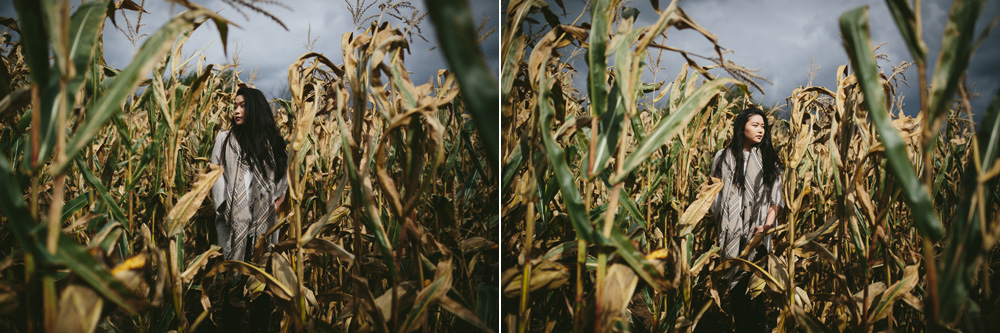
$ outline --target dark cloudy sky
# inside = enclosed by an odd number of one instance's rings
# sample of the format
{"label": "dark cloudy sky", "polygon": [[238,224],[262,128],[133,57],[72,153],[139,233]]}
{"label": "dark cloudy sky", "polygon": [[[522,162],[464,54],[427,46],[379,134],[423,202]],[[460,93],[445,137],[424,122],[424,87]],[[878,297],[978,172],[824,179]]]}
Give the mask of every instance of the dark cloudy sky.
{"label": "dark cloudy sky", "polygon": [[[732,51],[726,58],[746,67],[762,70],[758,73],[769,79],[774,85],[762,84],[765,95],[754,94],[766,106],[785,105],[785,99],[796,88],[807,84],[811,61],[815,58],[814,65],[819,68],[813,84],[835,89],[836,68],[849,62],[839,36],[838,16],[851,9],[865,5],[869,6],[870,27],[873,43],[888,42],[878,52],[888,54],[891,63],[879,61],[879,65],[888,73],[903,60],[912,61],[884,1],[866,0],[831,1],[800,0],[738,1],[682,0],[678,3],[692,19],[710,32],[717,35],[720,45]],[[971,102],[978,121],[1000,86],[1000,26],[975,53],[968,71],[968,81],[979,96]],[[929,50],[928,75],[934,71],[951,1],[922,0],[923,38]],[[670,28],[666,44],[705,56],[714,56],[711,43],[693,30],[678,30]],[[904,100],[904,112],[913,116],[919,108],[917,67],[913,66],[904,73],[911,87],[900,84]],[[650,26],[658,18],[648,0],[635,0],[626,4],[640,10],[636,27]],[[656,79],[674,79],[684,60],[679,54],[664,52],[664,69]],[[977,37],[994,17],[1000,14],[1000,1],[988,1],[977,22]],[[566,16],[560,18],[563,23],[572,22],[584,7],[582,2],[565,0]],[[580,73],[575,82],[576,87],[585,87],[586,78]],[[548,1],[556,14],[562,14],[562,9],[553,1]],[[589,22],[589,11],[576,23]],[[576,66],[581,72],[586,68],[581,58]],[[660,0],[661,8],[665,8],[670,0]],[[708,60],[699,64],[708,65]]]}
{"label": "dark cloudy sky", "polygon": [[[351,15],[344,0],[301,0],[283,1],[290,9],[272,5],[261,6],[284,22],[288,31],[266,17],[245,9],[248,19],[220,0],[191,0],[196,3],[219,13],[241,27],[230,29],[228,41],[228,59],[224,54],[219,35],[213,24],[207,23],[194,32],[184,47],[185,58],[204,48],[205,64],[229,64],[237,50],[244,73],[240,77],[247,81],[250,72],[256,69],[258,76],[254,83],[269,99],[287,90],[287,68],[300,56],[306,52],[307,34],[311,27],[311,35],[316,41],[313,51],[323,54],[338,65],[343,63],[341,53],[341,35],[355,30]],[[428,15],[419,26],[428,43],[416,37],[404,62],[416,85],[428,82],[438,70],[448,67],[440,48],[429,50],[437,44],[433,25]],[[478,25],[487,16],[487,27],[498,27],[496,31],[481,44],[486,63],[494,73],[499,73],[499,12],[497,0],[474,0],[469,2],[474,21]],[[104,32],[105,57],[109,66],[121,69],[131,62],[134,45],[107,20]],[[184,8],[163,0],[146,0],[145,8],[148,14],[143,14],[141,32],[150,35]],[[0,17],[17,17],[12,1],[0,0]],[[424,0],[409,0],[420,12],[426,12]],[[125,21],[119,11],[116,22],[124,29]],[[379,14],[378,4],[369,9],[368,14]],[[124,10],[128,15],[134,25],[136,13]],[[75,5],[81,0],[71,0]],[[348,0],[353,4],[357,0]]]}

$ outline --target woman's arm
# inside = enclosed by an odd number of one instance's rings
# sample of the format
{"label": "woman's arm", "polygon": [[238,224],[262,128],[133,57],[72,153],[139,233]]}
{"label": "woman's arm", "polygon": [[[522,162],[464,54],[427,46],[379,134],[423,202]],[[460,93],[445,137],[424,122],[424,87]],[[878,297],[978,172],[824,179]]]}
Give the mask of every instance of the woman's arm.
{"label": "woman's arm", "polygon": [[275,205],[275,212],[277,212],[285,197],[285,195],[288,190],[288,179],[287,174],[282,177],[276,185],[275,191],[273,195],[277,196],[274,203]]}
{"label": "woman's arm", "polygon": [[[710,207],[709,211],[713,216],[717,216],[721,215],[722,200],[723,194],[721,190],[717,195]],[[709,172],[711,177],[723,178],[715,172],[719,162],[720,157],[724,149],[718,151],[714,154],[713,161]]]}
{"label": "woman's arm", "polygon": [[[211,189],[211,193],[215,209],[218,211],[221,205],[224,203],[225,199],[226,187],[225,174],[223,173],[218,179]],[[217,134],[210,160],[211,164],[219,165],[224,168],[221,164],[222,156],[222,150],[227,132],[224,131]]]}
{"label": "woman's arm", "polygon": [[284,196],[281,196],[276,199],[274,203],[274,211],[277,212],[282,203],[284,199]]}
{"label": "woman's arm", "polygon": [[778,210],[778,205],[773,204],[769,206],[767,215],[765,220],[765,224],[760,226],[756,226],[756,233],[765,233],[774,227],[774,222],[776,218]]}

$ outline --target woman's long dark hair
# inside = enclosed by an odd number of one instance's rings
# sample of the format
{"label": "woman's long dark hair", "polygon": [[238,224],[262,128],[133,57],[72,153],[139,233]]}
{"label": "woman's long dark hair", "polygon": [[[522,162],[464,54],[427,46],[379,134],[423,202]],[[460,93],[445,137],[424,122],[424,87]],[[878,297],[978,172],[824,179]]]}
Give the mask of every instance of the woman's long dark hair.
{"label": "woman's long dark hair", "polygon": [[[744,163],[743,153],[744,141],[745,138],[743,134],[746,124],[753,115],[759,115],[763,118],[765,132],[761,141],[758,145],[760,150],[763,164],[764,184],[772,184],[777,177],[783,165],[779,159],[777,153],[772,144],[770,127],[767,116],[761,110],[754,108],[749,108],[740,112],[734,120],[733,125],[733,138],[723,154],[728,153],[732,155],[736,166],[742,166]],[[738,167],[734,167],[735,173],[733,177],[733,182],[742,192],[745,182],[744,168]],[[717,168],[721,169],[722,163],[718,163]],[[716,174],[720,174],[722,170],[716,170]]]}
{"label": "woman's long dark hair", "polygon": [[274,170],[274,182],[278,182],[286,172],[287,156],[285,147],[286,143],[277,128],[267,100],[261,91],[256,89],[243,87],[238,89],[237,95],[244,97],[243,125],[237,125],[234,118],[232,125],[232,129],[228,135],[236,139],[241,149],[241,158],[249,164],[251,168],[261,175],[266,175],[265,168]]}

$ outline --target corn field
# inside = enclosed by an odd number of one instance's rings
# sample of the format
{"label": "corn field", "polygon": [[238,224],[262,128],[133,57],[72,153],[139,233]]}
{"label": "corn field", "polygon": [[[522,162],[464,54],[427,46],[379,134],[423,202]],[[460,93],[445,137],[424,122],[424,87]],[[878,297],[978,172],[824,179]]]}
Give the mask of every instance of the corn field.
{"label": "corn field", "polygon": [[[997,331],[1000,299],[993,291],[997,286],[1000,187],[1000,91],[986,110],[971,110],[964,72],[984,33],[973,29],[985,1],[955,0],[943,36],[922,36],[919,1],[886,0],[893,17],[869,17],[866,6],[839,15],[840,33],[850,62],[837,68],[835,87],[805,86],[791,91],[784,106],[768,108],[755,104],[756,72],[726,60],[724,46],[673,1],[664,7],[652,0],[658,19],[650,26],[638,26],[636,10],[619,1],[592,0],[580,15],[590,16],[589,23],[563,22],[545,0],[510,1],[505,4],[501,54],[501,179],[502,323],[504,331],[635,331],[639,332],[732,331],[732,312],[721,277],[730,266],[751,272],[750,294],[767,302],[767,325],[775,331]],[[764,260],[721,259],[708,209],[723,185],[709,174],[713,154],[730,141],[734,115],[751,105],[768,110],[775,146],[784,165],[782,194],[787,204],[772,230],[773,250]],[[873,46],[867,25],[873,20],[893,20],[914,60],[893,64]],[[695,30],[716,51],[712,56],[698,56],[669,44],[666,34],[670,30]],[[919,91],[920,113],[904,116],[897,88],[906,80],[901,74],[908,67],[916,67]],[[652,80],[662,57],[683,57],[686,62],[670,80]],[[924,39],[942,38],[942,49],[936,64],[928,64]],[[576,76],[585,75],[586,87],[573,85]],[[742,253],[760,244],[757,236]],[[985,115],[974,124],[972,111]]]}
{"label": "corn field", "polygon": [[[256,243],[253,262],[224,261],[215,240],[215,212],[206,196],[223,171],[208,161],[216,133],[230,127],[234,98],[244,69],[240,64],[204,64],[199,52],[182,59],[183,46],[195,29],[216,29],[224,48],[233,21],[192,2],[174,1],[183,11],[145,38],[125,69],[105,65],[102,32],[117,12],[140,16],[144,8],[131,1],[88,1],[76,7],[60,0],[16,0],[17,18],[3,18],[0,78],[0,277],[0,331],[11,332],[135,332],[238,330],[216,323],[227,277],[237,272],[250,277],[245,298],[272,297],[276,308],[269,331],[496,331],[499,327],[498,196],[498,126],[494,103],[498,90],[477,49],[467,47],[478,43],[467,4],[432,0],[426,3],[449,67],[428,82],[413,82],[403,60],[409,46],[404,30],[378,15],[341,39],[341,50],[318,50],[301,55],[286,71],[291,98],[271,100],[275,120],[287,143],[289,191],[268,234],[279,233],[281,242],[269,249],[266,239]],[[341,54],[344,64],[335,64],[325,54]],[[231,4],[257,10],[251,2],[235,1]]]}

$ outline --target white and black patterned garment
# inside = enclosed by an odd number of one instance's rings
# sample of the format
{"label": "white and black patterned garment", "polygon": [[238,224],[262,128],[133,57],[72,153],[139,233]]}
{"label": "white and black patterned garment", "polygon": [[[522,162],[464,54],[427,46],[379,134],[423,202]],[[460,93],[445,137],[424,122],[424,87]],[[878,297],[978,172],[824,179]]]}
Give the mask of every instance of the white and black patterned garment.
{"label": "white and black patterned garment", "polygon": [[[226,260],[248,260],[252,251],[246,250],[275,223],[274,203],[277,198],[283,196],[287,189],[287,176],[283,176],[278,183],[274,183],[273,170],[266,170],[266,175],[261,175],[251,169],[247,163],[240,158],[240,147],[235,137],[229,136],[229,131],[222,131],[217,135],[210,163],[223,165],[223,176],[213,185],[212,196],[216,213],[216,226],[219,246],[223,248],[223,255]],[[278,232],[271,234],[270,242],[275,245],[278,240]]]}
{"label": "white and black patterned garment", "polygon": [[[735,159],[724,149],[717,151],[714,157],[712,167],[712,176],[722,178],[723,187],[710,209],[717,222],[717,240],[721,249],[720,256],[725,259],[737,257],[753,236],[756,227],[765,224],[768,208],[772,205],[777,205],[781,209],[784,205],[782,194],[780,172],[773,183],[764,185],[763,174],[763,164],[759,147],[754,147],[748,152],[744,151],[744,190],[742,191],[733,183]],[[743,274],[734,278],[737,269],[733,268],[723,276],[729,281],[730,290],[742,278]],[[763,242],[766,251],[771,252],[771,235],[766,235]],[[766,254],[753,249],[744,259],[754,258]],[[715,172],[719,163],[722,163],[719,174]]]}

